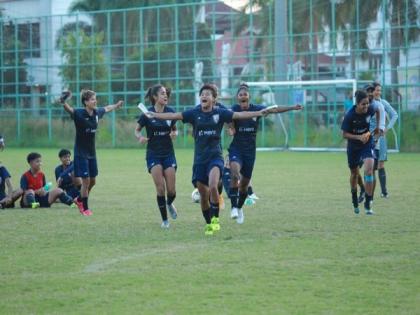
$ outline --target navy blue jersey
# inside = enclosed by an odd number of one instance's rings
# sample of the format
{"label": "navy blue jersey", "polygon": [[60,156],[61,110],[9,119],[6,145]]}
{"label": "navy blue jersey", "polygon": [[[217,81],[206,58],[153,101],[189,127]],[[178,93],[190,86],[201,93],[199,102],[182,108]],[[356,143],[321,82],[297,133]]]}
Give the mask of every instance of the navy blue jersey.
{"label": "navy blue jersey", "polygon": [[[259,122],[259,117],[254,117],[254,118],[243,120],[239,120],[235,121],[235,133],[230,147],[232,147],[243,153],[255,153],[256,147],[256,139]],[[242,110],[240,105],[236,104],[231,108],[233,112],[239,112],[246,111],[253,112],[262,110],[266,108],[266,107],[262,105],[258,105],[250,104],[248,109]]]}
{"label": "navy blue jersey", "polygon": [[[342,123],[341,130],[345,131],[354,135],[360,135],[365,133],[369,131],[370,123],[371,119],[375,114],[375,110],[373,106],[369,106],[367,112],[363,114],[356,113],[356,106],[353,106],[346,114]],[[371,136],[369,141],[365,145],[359,140],[348,139],[348,147],[354,149],[359,149],[367,145],[372,145],[373,141],[373,137]]]}
{"label": "navy blue jersey", "polygon": [[[176,123],[176,121],[156,119],[157,118],[149,119],[143,113],[138,120],[138,124],[142,127],[146,127],[147,137],[148,139],[146,156],[149,157],[160,158],[164,158],[174,153],[173,145],[170,133],[173,127]],[[166,106],[165,105],[163,113],[172,113],[175,111],[171,108]],[[151,112],[156,112],[154,106],[147,108]]]}
{"label": "navy blue jersey", "polygon": [[76,129],[76,137],[74,151],[74,156],[85,158],[96,158],[95,141],[95,137],[98,125],[98,121],[104,116],[105,112],[105,108],[101,107],[93,110],[93,114],[89,115],[85,108],[75,109],[73,115],[74,122]]}
{"label": "navy blue jersey", "polygon": [[[228,109],[226,106],[219,102],[215,102],[217,103],[213,106],[218,107],[224,109]],[[201,107],[201,104],[197,104],[199,105],[196,105],[196,107]]]}
{"label": "navy blue jersey", "polygon": [[6,197],[5,185],[6,179],[11,177],[9,173],[5,167],[3,166],[1,166],[0,169],[0,200],[1,200]]}
{"label": "navy blue jersey", "polygon": [[68,165],[64,170],[64,168],[62,164],[58,165],[55,169],[55,177],[57,181],[59,177],[60,178],[62,179],[61,183],[59,187],[66,190],[67,189],[74,187],[72,173],[74,169],[74,166],[72,161],[70,165]]}
{"label": "navy blue jersey", "polygon": [[222,158],[221,133],[224,123],[228,123],[232,122],[233,112],[219,107],[215,107],[209,112],[203,112],[201,107],[195,107],[192,109],[182,112],[183,122],[192,124],[193,128],[193,135],[195,140],[194,161],[195,164],[205,164],[215,158]]}

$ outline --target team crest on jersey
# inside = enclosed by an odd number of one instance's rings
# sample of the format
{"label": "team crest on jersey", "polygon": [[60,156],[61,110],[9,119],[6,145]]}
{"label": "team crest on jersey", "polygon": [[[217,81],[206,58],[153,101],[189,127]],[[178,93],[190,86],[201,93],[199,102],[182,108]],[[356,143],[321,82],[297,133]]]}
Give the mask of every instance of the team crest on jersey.
{"label": "team crest on jersey", "polygon": [[171,120],[166,120],[167,125],[170,127],[171,125]]}
{"label": "team crest on jersey", "polygon": [[99,118],[97,114],[96,116],[96,120],[97,124],[99,122]]}
{"label": "team crest on jersey", "polygon": [[219,114],[216,114],[211,117],[213,117],[213,121],[217,124],[219,121]]}
{"label": "team crest on jersey", "polygon": [[367,116],[366,119],[366,123],[369,123],[371,119],[371,116]]}
{"label": "team crest on jersey", "polygon": [[257,121],[257,117],[253,117],[252,119],[253,121]]}

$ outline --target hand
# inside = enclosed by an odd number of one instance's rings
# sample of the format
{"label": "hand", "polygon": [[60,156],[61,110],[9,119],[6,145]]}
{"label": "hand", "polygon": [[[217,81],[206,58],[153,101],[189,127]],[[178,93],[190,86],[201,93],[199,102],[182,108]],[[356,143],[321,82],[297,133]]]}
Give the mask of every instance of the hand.
{"label": "hand", "polygon": [[265,117],[272,112],[269,111],[271,110],[266,108],[264,109],[259,112],[261,115],[261,116]]}
{"label": "hand", "polygon": [[148,138],[141,136],[138,138],[138,140],[140,144],[144,144],[148,142],[149,138]]}
{"label": "hand", "polygon": [[154,112],[147,111],[149,112],[145,113],[145,114],[147,118],[151,119],[155,117]]}
{"label": "hand", "polygon": [[62,182],[62,178],[60,177],[58,178],[56,184],[57,182],[57,187],[61,187],[60,186]]}
{"label": "hand", "polygon": [[297,104],[294,106],[294,110],[302,110],[303,108],[303,106],[299,104]]}
{"label": "hand", "polygon": [[121,108],[123,106],[124,102],[125,101],[119,100],[115,105],[115,109]]}
{"label": "hand", "polygon": [[172,140],[173,140],[177,137],[178,133],[178,131],[176,130],[171,130],[170,134],[169,134]]}
{"label": "hand", "polygon": [[229,127],[228,130],[228,135],[230,136],[234,136],[236,132],[236,129],[232,127]]}
{"label": "hand", "polygon": [[371,133],[369,131],[359,136],[359,139],[363,144],[367,143],[370,138]]}
{"label": "hand", "polygon": [[41,197],[46,195],[47,193],[44,188],[41,188],[36,191],[35,192],[36,195],[41,196]]}

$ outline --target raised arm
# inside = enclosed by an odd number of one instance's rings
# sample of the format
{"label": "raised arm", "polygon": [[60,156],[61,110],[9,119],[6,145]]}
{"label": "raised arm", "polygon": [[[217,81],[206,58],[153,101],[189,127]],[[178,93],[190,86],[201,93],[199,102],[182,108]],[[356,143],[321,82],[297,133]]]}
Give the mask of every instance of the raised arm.
{"label": "raised arm", "polygon": [[117,104],[108,105],[104,107],[106,113],[107,113],[122,107],[124,102],[121,100],[116,103]]}

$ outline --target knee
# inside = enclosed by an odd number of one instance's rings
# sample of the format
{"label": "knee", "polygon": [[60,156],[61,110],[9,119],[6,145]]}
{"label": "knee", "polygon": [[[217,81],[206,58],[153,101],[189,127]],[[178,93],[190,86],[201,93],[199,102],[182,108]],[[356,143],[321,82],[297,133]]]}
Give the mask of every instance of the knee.
{"label": "knee", "polygon": [[156,185],[156,191],[159,196],[164,196],[165,194],[165,188],[163,184],[162,185],[160,184],[158,185]]}
{"label": "knee", "polygon": [[30,189],[29,189],[25,191],[25,195],[31,194],[35,194],[34,190]]}
{"label": "knee", "polygon": [[173,189],[167,189],[167,195],[174,196],[176,195],[176,191],[174,187]]}
{"label": "knee", "polygon": [[77,177],[73,179],[73,184],[76,186],[80,186],[82,185],[82,181],[80,177]]}

